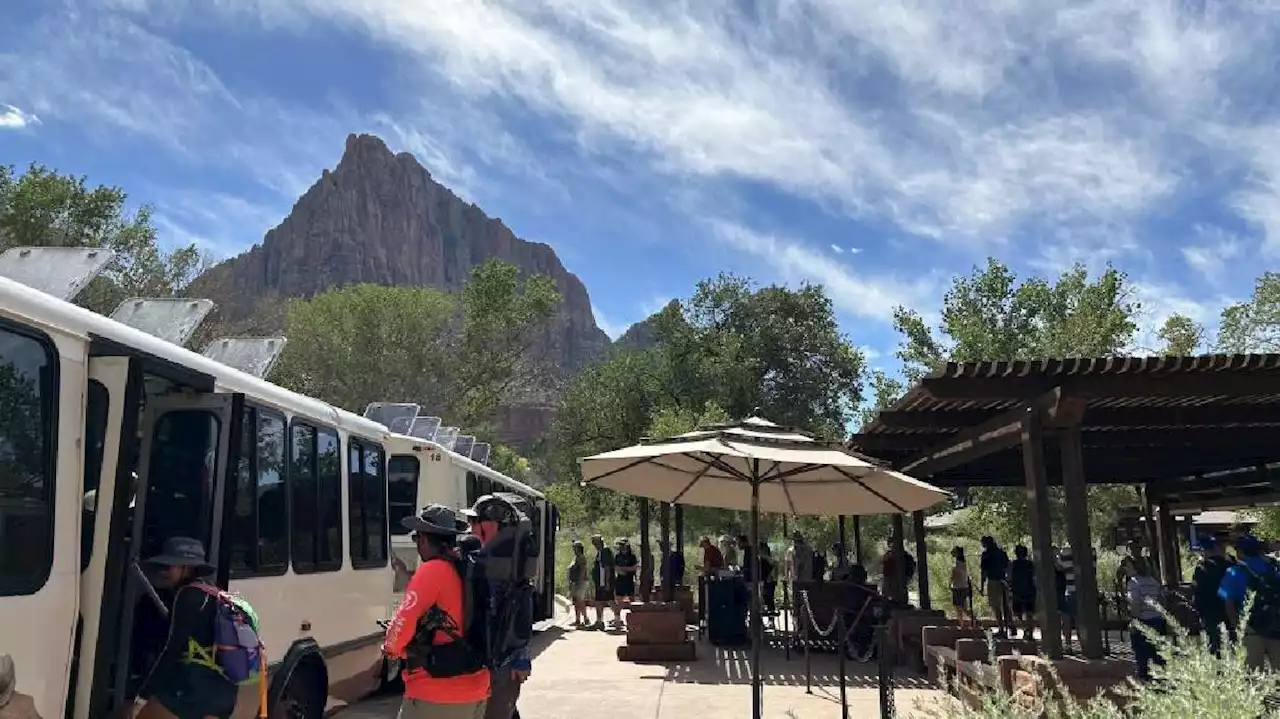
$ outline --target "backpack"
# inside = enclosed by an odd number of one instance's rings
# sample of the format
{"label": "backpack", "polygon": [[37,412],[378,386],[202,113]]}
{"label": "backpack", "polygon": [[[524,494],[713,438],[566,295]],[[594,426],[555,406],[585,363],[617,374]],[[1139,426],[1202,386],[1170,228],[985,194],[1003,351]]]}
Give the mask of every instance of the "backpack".
{"label": "backpack", "polygon": [[232,683],[239,686],[258,684],[259,717],[266,717],[266,657],[265,648],[259,634],[259,620],[251,605],[241,596],[201,582],[190,585],[215,600],[215,614],[213,630],[213,655],[208,665]]}
{"label": "backpack", "polygon": [[[430,607],[420,620],[406,652],[408,669],[422,669],[433,678],[449,678],[471,674],[490,665],[486,621],[489,590],[483,567],[475,559],[474,553],[464,553],[459,556],[445,556],[435,557],[427,561],[446,561],[457,571],[462,583],[463,602],[461,621],[456,623],[437,605]],[[442,632],[453,641],[443,644],[434,644],[435,632]]]}
{"label": "backpack", "polygon": [[1249,575],[1249,588],[1254,594],[1253,603],[1247,625],[1248,633],[1268,639],[1280,639],[1280,567],[1274,560],[1268,559],[1267,563],[1270,571],[1263,574],[1256,573],[1244,562],[1238,563]]}

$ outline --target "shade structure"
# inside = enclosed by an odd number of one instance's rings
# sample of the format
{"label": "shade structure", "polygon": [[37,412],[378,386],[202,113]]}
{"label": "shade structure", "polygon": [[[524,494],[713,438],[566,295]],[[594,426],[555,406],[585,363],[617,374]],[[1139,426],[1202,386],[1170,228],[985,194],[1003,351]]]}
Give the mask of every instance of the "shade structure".
{"label": "shade structure", "polygon": [[[750,547],[759,547],[758,521],[760,511],[808,515],[863,515],[908,513],[932,506],[949,498],[947,491],[877,465],[839,447],[830,446],[799,430],[783,427],[757,416],[738,423],[701,428],[672,438],[645,443],[580,459],[583,484],[608,488],[623,493],[671,503],[751,511]],[[762,711],[762,683],[759,671],[762,634],[758,586],[752,592],[752,717],[759,719]],[[753,551],[752,577],[757,584],[760,576],[759,552]]]}
{"label": "shade structure", "polygon": [[804,515],[870,515],[908,513],[930,507],[950,497],[945,490],[875,464],[837,447],[827,446],[802,433],[754,417],[742,423],[699,430],[673,438],[628,447],[581,459],[583,483],[608,488],[623,493],[672,503],[747,511],[752,509],[753,485],[758,485],[759,511]]}

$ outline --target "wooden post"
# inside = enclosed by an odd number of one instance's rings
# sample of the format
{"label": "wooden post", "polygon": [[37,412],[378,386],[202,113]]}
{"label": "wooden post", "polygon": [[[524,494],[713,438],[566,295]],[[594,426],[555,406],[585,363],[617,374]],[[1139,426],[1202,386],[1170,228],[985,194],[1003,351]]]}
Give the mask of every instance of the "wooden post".
{"label": "wooden post", "polygon": [[916,569],[918,582],[919,602],[919,608],[923,610],[931,610],[931,602],[928,565],[928,549],[924,522],[925,516],[923,511],[915,511],[913,515],[913,520],[916,550]]}
{"label": "wooden post", "polygon": [[674,510],[674,528],[676,551],[683,556],[684,550],[684,526],[683,505],[677,504]]}
{"label": "wooden post", "polygon": [[893,514],[891,518],[891,535],[892,549],[896,551],[899,558],[896,564],[896,572],[898,576],[891,578],[892,599],[899,602],[906,603],[907,599],[907,587],[904,574],[905,570],[905,563],[902,558],[905,552],[904,541],[904,520],[902,514]]}
{"label": "wooden post", "polygon": [[669,569],[672,554],[670,539],[670,511],[671,505],[667,502],[661,502],[659,506],[660,510],[659,522],[660,526],[659,559],[659,578],[662,590],[663,601],[670,602],[674,600],[674,584],[671,580]]}
{"label": "wooden post", "polygon": [[845,515],[838,515],[838,535],[839,549],[836,566],[840,569],[848,564],[848,551]]}
{"label": "wooden post", "polygon": [[[1049,494],[1043,451],[1043,435],[1039,408],[1027,407],[1022,424],[1021,444],[1027,493],[1027,502],[1035,565],[1043,652],[1051,659],[1060,659],[1063,653],[1060,618],[1057,604],[1054,559],[1051,549],[1052,541]],[[1088,551],[1088,547],[1082,547],[1079,551]]]}
{"label": "wooden post", "polygon": [[1098,659],[1104,656],[1096,571],[1087,503],[1087,487],[1083,463],[1083,453],[1079,426],[1065,429],[1060,436],[1060,447],[1064,486],[1068,535],[1073,551],[1075,570],[1077,625],[1082,654],[1088,659]]}
{"label": "wooden post", "polygon": [[1176,587],[1181,583],[1180,570],[1176,555],[1176,539],[1174,535],[1174,524],[1167,504],[1162,502],[1156,509],[1156,520],[1155,524],[1162,582],[1167,587]]}
{"label": "wooden post", "polygon": [[1155,527],[1156,519],[1151,498],[1150,488],[1144,485],[1140,488],[1143,506],[1143,543],[1152,564],[1153,575],[1160,576],[1160,554],[1158,540]]}
{"label": "wooden post", "polygon": [[641,551],[640,564],[639,592],[641,601],[646,602],[650,601],[653,587],[653,555],[650,544],[650,504],[648,499],[638,497],[639,509],[640,551]]}
{"label": "wooden post", "polygon": [[863,548],[861,527],[860,522],[860,517],[857,515],[853,515],[853,525],[855,561],[858,565],[863,565]]}

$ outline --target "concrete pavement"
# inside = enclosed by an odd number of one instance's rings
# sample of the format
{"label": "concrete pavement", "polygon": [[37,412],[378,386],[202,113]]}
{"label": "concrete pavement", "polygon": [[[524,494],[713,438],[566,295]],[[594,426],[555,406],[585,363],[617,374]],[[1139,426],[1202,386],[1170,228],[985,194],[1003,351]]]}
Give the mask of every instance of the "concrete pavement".
{"label": "concrete pavement", "polygon": [[[558,623],[540,634],[535,641],[534,672],[524,689],[519,705],[522,719],[588,719],[596,717],[616,719],[742,719],[751,715],[749,650],[721,649],[701,643],[697,661],[643,664],[617,661],[616,648],[625,641],[623,635],[566,628],[567,618],[560,618]],[[796,654],[787,662],[781,649],[767,648],[762,654],[762,675],[764,679],[764,716],[770,719],[837,719],[841,716],[836,658],[832,655],[813,654],[813,694],[806,694],[804,657]],[[851,717],[877,717],[879,709],[875,664],[849,664],[846,670]],[[930,702],[943,696],[915,674],[900,674],[896,680],[895,698],[899,717],[924,716],[913,709],[919,701]],[[396,716],[399,697],[384,697],[368,700],[338,713],[338,719],[383,719]]]}

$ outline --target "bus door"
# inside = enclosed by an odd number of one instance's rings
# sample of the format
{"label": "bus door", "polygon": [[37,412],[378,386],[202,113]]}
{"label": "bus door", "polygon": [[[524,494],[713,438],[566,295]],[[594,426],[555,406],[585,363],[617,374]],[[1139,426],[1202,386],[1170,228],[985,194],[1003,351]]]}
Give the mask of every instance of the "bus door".
{"label": "bus door", "polygon": [[139,423],[136,481],[125,492],[117,486],[113,526],[125,536],[111,538],[107,583],[116,582],[117,594],[104,597],[90,716],[104,716],[131,702],[167,639],[167,607],[172,593],[157,585],[143,561],[159,553],[166,539],[182,536],[200,540],[206,548],[208,562],[217,568],[216,577],[208,578],[225,589],[229,576],[229,553],[223,549],[230,537],[222,530],[234,505],[235,474],[238,469],[244,395],[227,393],[173,394],[148,398]]}
{"label": "bus door", "polygon": [[541,594],[541,610],[539,619],[550,619],[554,618],[556,604],[555,599],[555,584],[557,563],[555,554],[558,519],[558,511],[554,504],[544,499],[540,510],[543,514],[541,543],[543,550],[543,584]]}

